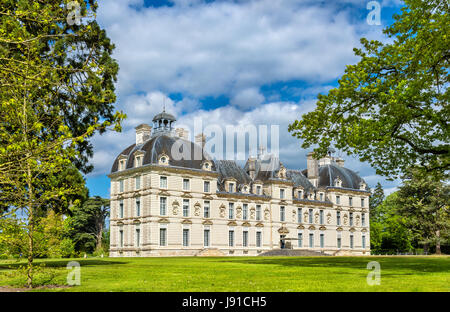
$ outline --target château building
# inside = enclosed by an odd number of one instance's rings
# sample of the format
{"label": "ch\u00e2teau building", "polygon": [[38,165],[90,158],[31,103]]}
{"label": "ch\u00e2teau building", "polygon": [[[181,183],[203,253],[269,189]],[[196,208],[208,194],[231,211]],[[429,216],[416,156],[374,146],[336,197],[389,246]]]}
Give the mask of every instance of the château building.
{"label": "ch\u00e2teau building", "polygon": [[[369,218],[369,193],[366,183],[355,172],[344,167],[344,161],[331,155],[319,160],[314,159],[311,152],[307,156],[307,168],[303,170],[289,170],[274,156],[261,153],[256,157],[250,157],[243,168],[234,161],[226,160],[214,160],[203,151],[205,137],[201,134],[196,136],[196,143],[189,141],[187,130],[180,128],[174,129],[175,117],[163,111],[153,118],[153,127],[143,124],[136,127],[136,142],[124,150],[115,160],[110,174],[111,184],[110,256],[131,256],[258,255],[267,251],[283,248],[321,252],[334,255],[370,255]],[[182,149],[184,157],[172,153]]]}

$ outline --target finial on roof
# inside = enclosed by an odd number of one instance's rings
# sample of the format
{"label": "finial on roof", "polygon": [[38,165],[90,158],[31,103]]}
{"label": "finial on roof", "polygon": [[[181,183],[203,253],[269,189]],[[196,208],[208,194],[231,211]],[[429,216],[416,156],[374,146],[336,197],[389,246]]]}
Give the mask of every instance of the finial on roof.
{"label": "finial on roof", "polygon": [[163,112],[165,112],[165,97],[163,97]]}

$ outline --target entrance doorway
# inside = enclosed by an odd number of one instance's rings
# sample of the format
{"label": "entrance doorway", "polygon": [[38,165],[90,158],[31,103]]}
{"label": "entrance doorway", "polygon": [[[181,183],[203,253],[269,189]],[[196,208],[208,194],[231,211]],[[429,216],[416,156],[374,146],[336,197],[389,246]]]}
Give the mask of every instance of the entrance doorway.
{"label": "entrance doorway", "polygon": [[280,235],[280,248],[283,249],[286,247],[285,240],[286,235]]}

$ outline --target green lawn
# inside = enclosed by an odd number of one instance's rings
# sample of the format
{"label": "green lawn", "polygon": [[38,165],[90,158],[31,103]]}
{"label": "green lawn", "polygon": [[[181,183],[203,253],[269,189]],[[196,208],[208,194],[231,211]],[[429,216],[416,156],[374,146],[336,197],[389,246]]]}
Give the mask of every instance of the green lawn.
{"label": "green lawn", "polygon": [[[55,289],[44,289],[48,291],[186,291],[192,292],[215,291],[381,291],[450,291],[450,256],[437,257],[430,256],[428,257],[226,257],[218,258],[188,257],[166,258],[107,258],[73,259],[81,263],[81,286]],[[45,262],[46,268],[54,278],[38,274],[37,281],[44,284],[66,284],[67,267],[68,259],[36,260],[37,264]],[[18,263],[14,261],[0,260],[0,286],[12,285],[17,287],[24,279],[17,271]],[[381,285],[369,286],[366,281],[369,272],[366,268],[368,261],[379,261],[381,268]]]}

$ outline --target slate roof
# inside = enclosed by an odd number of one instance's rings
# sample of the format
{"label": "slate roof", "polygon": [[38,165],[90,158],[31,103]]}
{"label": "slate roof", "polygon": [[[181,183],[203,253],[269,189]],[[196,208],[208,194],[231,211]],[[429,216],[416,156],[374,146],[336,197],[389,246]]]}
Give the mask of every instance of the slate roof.
{"label": "slate roof", "polygon": [[[165,154],[169,157],[169,165],[179,167],[195,169],[201,169],[202,162],[206,160],[211,160],[210,156],[202,153],[202,148],[198,145],[190,141],[177,137],[170,136],[165,134],[153,137],[143,143],[138,145],[134,144],[125,149],[115,160],[111,169],[111,173],[118,171],[118,158],[122,155],[127,156],[127,160],[126,169],[133,168],[134,166],[134,155],[139,151],[144,152],[143,165],[152,164],[158,164],[160,155]],[[184,150],[188,156],[186,160],[176,155],[172,155],[172,151],[175,151],[178,146],[179,146],[180,155],[182,155]],[[212,171],[215,171],[214,164],[213,165]],[[179,145],[174,145],[176,141]]]}

